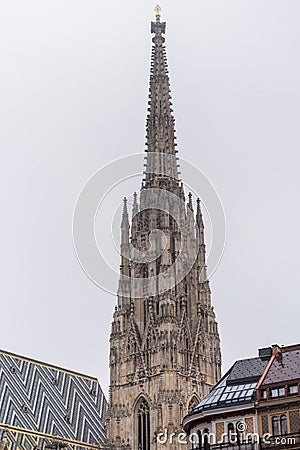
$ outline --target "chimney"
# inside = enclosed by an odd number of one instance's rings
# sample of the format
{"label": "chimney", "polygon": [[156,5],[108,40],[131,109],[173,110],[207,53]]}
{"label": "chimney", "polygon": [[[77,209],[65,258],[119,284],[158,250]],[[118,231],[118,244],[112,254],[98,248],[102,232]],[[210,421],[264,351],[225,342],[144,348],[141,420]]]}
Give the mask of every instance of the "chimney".
{"label": "chimney", "polygon": [[273,356],[274,355],[276,356],[276,360],[282,364],[283,366],[282,361],[282,350],[280,346],[276,344],[274,345],[272,345]]}
{"label": "chimney", "polygon": [[258,350],[258,352],[259,356],[262,361],[269,360],[271,357],[273,353],[272,347],[266,347]]}

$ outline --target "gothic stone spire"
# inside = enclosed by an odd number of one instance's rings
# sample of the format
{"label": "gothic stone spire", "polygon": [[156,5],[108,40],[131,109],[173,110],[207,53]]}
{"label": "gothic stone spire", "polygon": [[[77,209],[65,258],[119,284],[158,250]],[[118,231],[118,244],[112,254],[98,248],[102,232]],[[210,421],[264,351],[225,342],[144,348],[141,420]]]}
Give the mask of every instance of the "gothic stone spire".
{"label": "gothic stone spire", "polygon": [[[151,23],[151,30],[154,35],[151,62],[149,113],[147,117],[147,163],[139,198],[134,194],[130,228],[126,198],[124,203],[121,227],[121,267],[118,302],[114,315],[110,340],[110,400],[107,418],[108,441],[112,450],[140,450],[161,449],[157,442],[157,435],[166,429],[171,433],[180,434],[182,418],[210,389],[220,377],[221,369],[220,341],[214,311],[211,305],[210,283],[206,280],[204,228],[199,200],[194,215],[193,196],[189,195],[187,204],[177,168],[174,116],[173,118],[164,36],[166,25],[160,21],[160,9],[156,7],[156,21]],[[181,200],[180,225],[173,218],[174,206],[170,202],[159,209],[161,192],[177,196]],[[186,264],[192,261],[191,269],[180,279],[175,264],[184,242],[186,251],[182,258]],[[170,272],[176,283],[169,289],[162,290],[157,277],[164,279]],[[147,208],[147,196],[158,189],[158,207]],[[154,258],[135,260],[134,255],[137,250],[142,255],[158,249],[160,254]],[[163,450],[184,450],[185,445],[166,443]],[[137,287],[136,280],[143,281]],[[188,231],[183,239],[183,230]],[[154,231],[159,233],[153,237]]]}
{"label": "gothic stone spire", "polygon": [[154,34],[151,60],[150,81],[148,108],[148,113],[146,127],[146,142],[148,155],[145,173],[145,186],[158,186],[159,179],[168,176],[168,183],[174,185],[178,184],[179,177],[176,154],[175,120],[173,114],[170,90],[170,84],[168,66],[165,45],[164,46],[165,39],[163,36],[166,30],[166,23],[161,23],[159,9],[156,12],[156,22],[151,22],[151,32]]}

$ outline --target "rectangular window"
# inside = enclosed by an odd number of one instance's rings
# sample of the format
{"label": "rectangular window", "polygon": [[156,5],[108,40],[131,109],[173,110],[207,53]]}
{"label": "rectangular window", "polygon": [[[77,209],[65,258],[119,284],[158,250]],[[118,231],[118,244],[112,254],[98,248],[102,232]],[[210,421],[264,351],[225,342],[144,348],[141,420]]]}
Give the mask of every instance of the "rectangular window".
{"label": "rectangular window", "polygon": [[294,386],[289,386],[288,389],[288,394],[291,395],[298,394],[298,385],[292,385]]}
{"label": "rectangular window", "polygon": [[278,416],[274,416],[273,418],[272,416],[272,432],[273,436],[278,436],[279,434],[279,423]]}
{"label": "rectangular window", "polygon": [[285,389],[284,387],[282,388],[277,388],[271,389],[270,394],[271,392],[271,397],[274,398],[281,397],[285,396]]}
{"label": "rectangular window", "polygon": [[275,389],[271,389],[270,394],[271,392],[271,397],[273,398],[277,398],[278,396],[278,390],[277,388]]}
{"label": "rectangular window", "polygon": [[236,391],[233,398],[238,398],[241,392],[240,391]]}
{"label": "rectangular window", "polygon": [[267,399],[267,390],[262,390],[261,393],[261,398],[263,399]]}

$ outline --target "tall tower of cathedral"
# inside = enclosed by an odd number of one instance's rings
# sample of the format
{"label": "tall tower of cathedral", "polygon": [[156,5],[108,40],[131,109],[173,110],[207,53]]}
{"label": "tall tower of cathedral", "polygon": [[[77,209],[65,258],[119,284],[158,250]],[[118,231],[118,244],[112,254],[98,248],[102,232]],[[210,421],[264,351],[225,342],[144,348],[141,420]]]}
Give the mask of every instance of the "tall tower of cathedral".
{"label": "tall tower of cathedral", "polygon": [[[124,203],[121,227],[121,260],[118,298],[113,319],[110,341],[110,394],[107,418],[108,442],[112,450],[171,450],[182,450],[186,447],[178,441],[182,419],[208,392],[221,376],[221,358],[219,334],[211,299],[209,282],[206,277],[206,261],[203,224],[200,201],[196,202],[195,213],[191,193],[186,204],[184,189],[179,177],[174,118],[172,114],[172,107],[164,36],[166,25],[160,21],[160,7],[156,8],[156,21],[151,24],[153,40],[146,137],[147,153],[144,176],[139,196],[134,195],[131,221],[126,198]],[[165,436],[169,436],[167,442],[163,443]],[[182,261],[175,265],[178,258]]]}

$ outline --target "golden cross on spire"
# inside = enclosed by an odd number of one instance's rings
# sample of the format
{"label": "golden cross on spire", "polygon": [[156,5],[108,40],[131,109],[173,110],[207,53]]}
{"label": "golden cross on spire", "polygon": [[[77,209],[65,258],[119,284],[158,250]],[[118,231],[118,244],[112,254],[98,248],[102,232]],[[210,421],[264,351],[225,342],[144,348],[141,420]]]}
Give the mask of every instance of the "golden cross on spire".
{"label": "golden cross on spire", "polygon": [[155,8],[155,15],[156,19],[160,19],[161,15],[161,8],[158,4]]}

